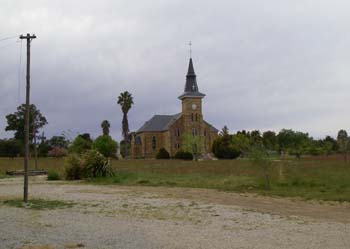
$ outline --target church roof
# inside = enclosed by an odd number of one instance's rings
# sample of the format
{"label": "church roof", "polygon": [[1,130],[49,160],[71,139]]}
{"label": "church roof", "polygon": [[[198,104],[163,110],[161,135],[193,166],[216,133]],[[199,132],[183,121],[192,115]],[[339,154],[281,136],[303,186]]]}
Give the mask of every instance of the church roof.
{"label": "church roof", "polygon": [[169,129],[170,125],[174,123],[181,115],[181,113],[177,113],[179,114],[171,115],[156,115],[152,117],[149,121],[145,122],[143,126],[138,130],[137,129],[137,134],[138,132],[155,131],[165,131]]}
{"label": "church roof", "polygon": [[188,72],[186,76],[186,82],[184,92],[180,97],[179,95],[179,99],[182,99],[186,97],[198,97],[202,98],[206,95],[204,94],[199,92],[196,76],[194,69],[193,62],[192,58],[190,58],[188,70]]}
{"label": "church roof", "polygon": [[[172,124],[181,117],[181,113],[177,113],[179,114],[171,115],[155,115],[148,121],[146,121],[142,127],[136,131],[136,133],[143,132],[144,132],[167,131]],[[207,124],[210,128],[211,132],[218,132],[220,131],[207,122],[203,120],[205,124]]]}
{"label": "church roof", "polygon": [[214,127],[214,126],[207,122],[203,120],[205,124],[206,123],[210,128],[211,132],[215,132],[217,133],[220,131]]}

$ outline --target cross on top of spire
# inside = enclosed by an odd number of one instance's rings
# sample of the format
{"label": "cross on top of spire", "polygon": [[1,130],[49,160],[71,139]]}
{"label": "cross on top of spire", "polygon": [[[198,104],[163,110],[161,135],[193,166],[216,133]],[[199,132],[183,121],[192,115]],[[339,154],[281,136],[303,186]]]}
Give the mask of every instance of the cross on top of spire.
{"label": "cross on top of spire", "polygon": [[190,58],[192,58],[192,43],[190,40],[188,46],[189,44],[189,48]]}

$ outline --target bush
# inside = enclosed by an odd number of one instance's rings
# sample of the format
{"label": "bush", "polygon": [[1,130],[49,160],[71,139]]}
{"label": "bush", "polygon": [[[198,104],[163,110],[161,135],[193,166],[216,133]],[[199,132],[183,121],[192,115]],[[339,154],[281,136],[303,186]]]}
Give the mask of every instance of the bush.
{"label": "bush", "polygon": [[55,171],[49,171],[48,173],[47,180],[50,181],[54,181],[59,180],[61,179],[59,174]]}
{"label": "bush", "polygon": [[100,177],[113,176],[114,174],[110,163],[108,159],[104,157],[101,153],[96,150],[89,150],[83,155],[82,159],[82,163],[84,170],[84,176],[87,177]]}
{"label": "bush", "polygon": [[82,135],[78,135],[74,140],[72,144],[69,148],[69,152],[80,154],[81,154],[91,149],[92,147],[92,141],[88,135],[89,134],[84,134]]}
{"label": "bush", "polygon": [[156,157],[156,159],[168,159],[170,158],[170,154],[169,153],[165,148],[161,148],[157,154]]}
{"label": "bush", "polygon": [[68,180],[79,180],[83,178],[83,169],[82,165],[81,160],[77,155],[70,155],[66,158],[65,163],[65,178]]}
{"label": "bush", "polygon": [[53,149],[48,152],[48,154],[50,157],[54,157],[58,158],[63,157],[67,155],[67,150],[63,148],[58,147],[54,147]]}
{"label": "bush", "polygon": [[224,138],[223,137],[219,137],[214,141],[212,149],[213,152],[216,157],[222,159],[234,159],[240,156],[241,153],[239,149],[234,146],[229,142],[226,142]]}
{"label": "bush", "polygon": [[114,141],[110,136],[106,135],[101,135],[103,136],[99,136],[94,142],[93,145],[94,149],[95,149],[100,152],[100,153],[106,157],[116,157],[117,147],[117,142]]}
{"label": "bush", "polygon": [[193,160],[193,154],[191,152],[179,151],[175,154],[175,159],[189,160]]}
{"label": "bush", "polygon": [[22,154],[23,146],[21,142],[21,141],[14,139],[2,139],[4,140],[0,140],[0,156],[3,157],[15,157],[21,154]]}
{"label": "bush", "polygon": [[73,154],[66,158],[66,166],[65,170],[66,174],[66,180],[77,180],[90,177],[99,177],[114,176],[114,172],[108,159],[104,157],[101,153],[96,150],[90,150],[86,152],[81,156],[75,155]]}

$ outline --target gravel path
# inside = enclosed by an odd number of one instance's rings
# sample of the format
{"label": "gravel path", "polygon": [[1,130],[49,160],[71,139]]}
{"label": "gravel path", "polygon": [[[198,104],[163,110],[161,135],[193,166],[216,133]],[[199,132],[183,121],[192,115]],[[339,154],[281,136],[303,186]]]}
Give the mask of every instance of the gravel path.
{"label": "gravel path", "polygon": [[[170,188],[166,189],[134,187],[104,186],[97,186],[82,184],[52,183],[36,179],[30,186],[31,198],[39,198],[72,201],[77,205],[69,208],[50,210],[35,210],[10,207],[0,204],[0,248],[121,248],[125,249],[134,248],[192,248],[196,249],[215,248],[246,248],[252,249],[289,248],[346,249],[350,248],[350,222],[342,221],[286,214],[276,214],[272,212],[258,211],[249,209],[246,205],[234,205],[217,201],[218,195],[225,199],[225,193],[215,191],[197,190],[187,190],[198,194],[192,197],[180,194],[188,189]],[[0,180],[0,201],[15,198],[21,197],[22,187],[20,179]],[[202,192],[213,194],[213,202],[206,193],[206,198],[198,198]],[[340,209],[335,209],[339,217],[339,210],[349,210],[345,203]],[[350,214],[344,212],[344,217]],[[250,197],[253,202],[255,197]],[[231,196],[227,193],[226,198]]]}

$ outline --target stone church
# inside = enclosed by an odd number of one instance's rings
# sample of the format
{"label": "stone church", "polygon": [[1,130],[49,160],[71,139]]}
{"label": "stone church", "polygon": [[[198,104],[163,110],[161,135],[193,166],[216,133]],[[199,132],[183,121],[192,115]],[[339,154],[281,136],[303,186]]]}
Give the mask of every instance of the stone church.
{"label": "stone church", "polygon": [[160,148],[164,148],[169,152],[170,156],[174,156],[177,151],[181,150],[183,143],[183,135],[199,136],[201,154],[211,153],[211,150],[213,142],[218,135],[218,130],[203,119],[202,108],[202,100],[206,95],[200,92],[199,91],[195,73],[192,58],[190,58],[185,87],[184,92],[178,97],[182,103],[182,112],[174,115],[155,115],[140,128],[135,132],[131,133],[131,153],[133,158],[155,158]]}

